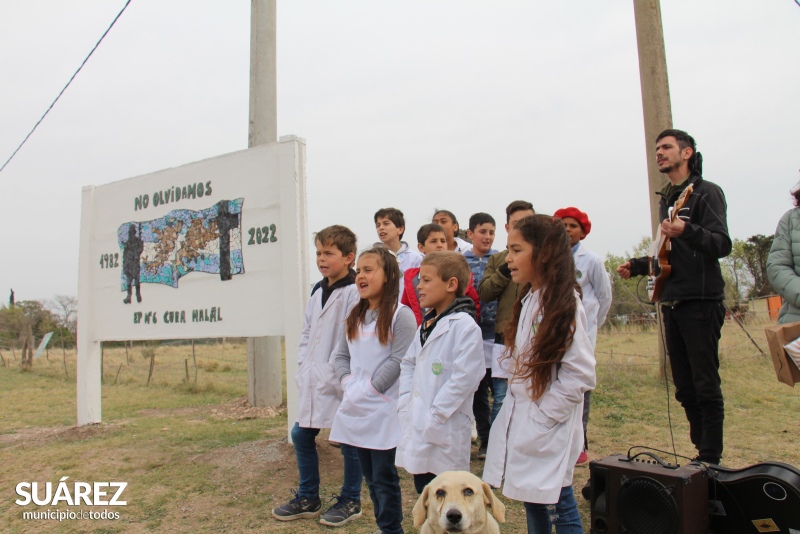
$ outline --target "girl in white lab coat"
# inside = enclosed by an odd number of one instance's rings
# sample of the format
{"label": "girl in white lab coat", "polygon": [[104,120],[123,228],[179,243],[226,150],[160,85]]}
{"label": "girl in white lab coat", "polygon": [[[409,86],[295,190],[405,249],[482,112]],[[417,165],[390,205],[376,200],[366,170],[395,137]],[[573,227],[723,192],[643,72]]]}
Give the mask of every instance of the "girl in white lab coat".
{"label": "girl in white lab coat", "polygon": [[345,328],[334,356],[336,371],[343,387],[343,398],[334,418],[330,435],[331,440],[356,448],[373,504],[377,523],[384,534],[402,534],[402,504],[399,477],[395,465],[396,449],[400,439],[400,426],[397,412],[400,368],[401,361],[414,336],[416,321],[412,311],[398,302],[400,270],[393,254],[385,248],[373,248],[361,253],[357,263],[356,285],[361,299],[348,316]]}
{"label": "girl in white lab coat", "polygon": [[595,362],[592,345],[587,332],[586,315],[575,287],[575,269],[570,244],[561,221],[545,215],[537,215],[520,220],[509,233],[507,262],[513,281],[523,286],[504,336],[507,346],[506,358],[512,375],[504,404],[492,427],[483,479],[491,485],[502,486],[503,495],[524,502],[529,534],[549,534],[554,523],[558,534],[582,534],[583,530],[572,489],[572,476],[575,463],[582,449],[582,415],[583,393],[595,387]]}

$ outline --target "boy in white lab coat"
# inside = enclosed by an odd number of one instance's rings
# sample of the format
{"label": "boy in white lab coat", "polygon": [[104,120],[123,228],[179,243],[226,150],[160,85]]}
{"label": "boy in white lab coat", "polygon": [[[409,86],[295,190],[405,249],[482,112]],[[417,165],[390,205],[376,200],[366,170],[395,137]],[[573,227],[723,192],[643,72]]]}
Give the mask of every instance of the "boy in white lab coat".
{"label": "boy in white lab coat", "polygon": [[442,251],[426,255],[421,263],[418,291],[421,306],[430,310],[425,316],[401,364],[399,404],[402,438],[397,450],[396,464],[414,475],[415,488],[419,494],[436,475],[449,470],[469,470],[472,418],[472,397],[485,373],[481,330],[474,318],[475,308],[472,299],[463,295],[470,280],[470,269],[464,257],[459,253]]}
{"label": "boy in white lab coat", "polygon": [[[596,254],[588,250],[582,242],[591,231],[592,225],[586,213],[575,207],[568,207],[557,210],[553,217],[562,219],[572,248],[577,280],[581,288],[582,296],[582,301],[586,314],[588,334],[594,350],[596,344],[598,328],[604,323],[612,302],[612,290],[610,280],[602,259]],[[588,448],[587,428],[590,412],[591,390],[584,392],[583,418],[584,448],[577,460],[577,464],[581,465],[589,461],[587,452]]]}
{"label": "boy in white lab coat", "polygon": [[345,226],[333,225],[317,233],[315,241],[318,268],[324,278],[314,288],[307,304],[298,357],[298,367],[295,377],[298,388],[298,417],[291,433],[296,454],[299,474],[299,487],[294,499],[272,510],[273,517],[282,521],[320,517],[320,523],[327,526],[341,526],[361,516],[360,496],[362,473],[357,453],[352,447],[342,444],[341,449],[344,460],[344,482],[336,503],[323,514],[319,491],[320,479],[316,437],[322,428],[330,428],[343,394],[341,386],[330,358],[344,330],[347,315],[360,299],[355,284],[354,266],[356,247],[356,235]]}

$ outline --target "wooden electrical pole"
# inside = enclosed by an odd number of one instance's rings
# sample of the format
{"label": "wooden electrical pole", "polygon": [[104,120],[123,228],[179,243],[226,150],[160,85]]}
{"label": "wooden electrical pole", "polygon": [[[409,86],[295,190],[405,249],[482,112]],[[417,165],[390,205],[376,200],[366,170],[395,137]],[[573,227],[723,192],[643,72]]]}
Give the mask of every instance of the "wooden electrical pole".
{"label": "wooden electrical pole", "polygon": [[[668,180],[658,170],[655,153],[655,139],[659,133],[672,127],[671,105],[667,72],[665,48],[660,6],[659,0],[633,0],[635,16],[644,122],[649,191],[650,195],[651,235],[655,241],[657,228],[661,221],[659,211],[659,197],[655,194],[663,188]],[[659,336],[659,374],[663,376],[666,369],[666,352],[664,336],[663,321],[660,306],[656,305]]]}

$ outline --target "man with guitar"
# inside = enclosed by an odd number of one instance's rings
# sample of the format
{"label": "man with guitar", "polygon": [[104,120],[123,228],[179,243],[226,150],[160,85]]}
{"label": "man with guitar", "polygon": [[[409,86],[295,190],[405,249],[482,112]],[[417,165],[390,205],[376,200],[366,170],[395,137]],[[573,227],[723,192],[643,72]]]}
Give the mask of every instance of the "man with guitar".
{"label": "man with guitar", "polygon": [[697,460],[718,465],[723,449],[724,402],[720,385],[718,347],[722,324],[725,316],[724,299],[724,282],[718,260],[728,255],[732,246],[727,227],[725,196],[720,187],[702,178],[702,155],[697,151],[694,139],[684,131],[669,129],[661,133],[656,140],[656,155],[659,171],[668,177],[669,183],[660,193],[660,235],[651,257],[631,259],[616,269],[623,279],[650,274],[652,286],[658,290],[651,293],[651,299],[660,303],[664,320],[666,345],[676,389],[675,396],[684,408],[690,427],[690,437],[699,454]]}

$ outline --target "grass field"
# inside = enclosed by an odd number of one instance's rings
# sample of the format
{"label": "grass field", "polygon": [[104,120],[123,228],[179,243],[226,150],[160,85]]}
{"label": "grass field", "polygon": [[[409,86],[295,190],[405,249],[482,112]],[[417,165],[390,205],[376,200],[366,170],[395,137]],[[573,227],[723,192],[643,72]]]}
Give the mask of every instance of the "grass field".
{"label": "grass field", "polygon": [[[123,348],[107,348],[104,353],[103,424],[75,428],[76,405],[74,354],[68,354],[66,374],[60,351],[51,351],[50,360],[36,360],[32,370],[24,373],[12,362],[0,371],[0,522],[3,532],[319,532],[329,530],[312,521],[278,522],[271,519],[270,508],[285,501],[298,480],[292,447],[285,440],[287,425],[286,412],[247,406],[245,346],[218,343],[196,346],[197,382],[190,346],[136,346],[127,356]],[[673,399],[668,417],[668,393],[658,371],[656,334],[652,331],[633,330],[601,334],[598,345],[598,388],[594,394],[589,434],[591,459],[625,452],[633,445],[672,451],[672,433],[678,455],[694,456],[683,412]],[[800,465],[796,437],[800,432],[800,391],[777,382],[769,356],[762,356],[738,326],[726,324],[721,345],[721,369],[726,405],[724,465],[742,467],[770,459]],[[126,506],[98,508],[119,512],[120,520],[24,520],[22,512],[48,509],[37,505],[16,506],[15,486],[22,481],[57,484],[66,475],[69,481],[127,481]],[[341,483],[340,451],[320,441],[323,496],[333,496]],[[524,513],[519,503],[505,500],[509,510],[503,532],[524,532]],[[374,532],[375,526],[367,493],[363,494],[365,517],[342,530],[355,533]],[[406,532],[415,532],[409,517],[416,495],[409,475],[402,476]],[[767,352],[761,325],[748,328],[757,343]],[[588,476],[588,467],[576,468],[575,487],[579,490]],[[89,511],[90,506],[70,507],[63,503],[49,509]],[[154,372],[147,387],[151,350],[155,351]],[[585,524],[588,528],[588,505],[578,497]],[[480,475],[483,463],[473,460],[473,471]]]}

